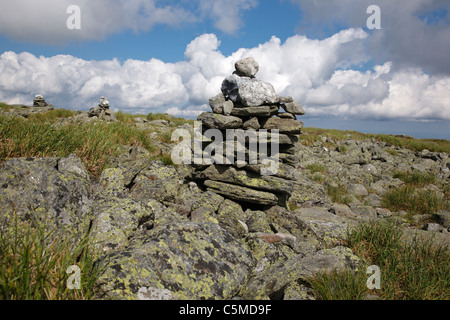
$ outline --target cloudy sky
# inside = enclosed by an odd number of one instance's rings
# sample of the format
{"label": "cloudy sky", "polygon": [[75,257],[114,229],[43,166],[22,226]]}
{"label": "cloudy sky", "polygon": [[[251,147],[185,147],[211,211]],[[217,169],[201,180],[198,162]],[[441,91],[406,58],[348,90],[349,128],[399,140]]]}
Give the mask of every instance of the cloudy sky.
{"label": "cloudy sky", "polygon": [[[450,1],[446,0],[213,0],[185,0],[179,1],[137,0],[3,0],[0,15],[0,102],[31,104],[34,94],[43,94],[47,101],[58,107],[86,110],[97,104],[100,96],[106,96],[114,109],[134,113],[165,112],[184,117],[194,117],[203,111],[209,111],[208,99],[220,92],[220,85],[224,78],[233,72],[236,60],[252,55],[260,64],[259,78],[272,83],[279,95],[292,97],[304,105],[307,114],[303,119],[305,126],[331,127],[369,132],[403,133],[421,137],[450,138]],[[367,22],[375,22],[371,5],[380,7],[380,29],[370,29]],[[81,29],[67,28],[78,23]],[[68,10],[77,5],[80,12]]]}

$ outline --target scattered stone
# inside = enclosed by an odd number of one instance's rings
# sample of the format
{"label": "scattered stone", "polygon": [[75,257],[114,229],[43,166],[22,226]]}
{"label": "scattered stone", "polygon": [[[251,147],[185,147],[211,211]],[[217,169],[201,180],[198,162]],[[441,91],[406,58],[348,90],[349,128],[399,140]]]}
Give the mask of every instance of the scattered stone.
{"label": "scattered stone", "polygon": [[428,223],[424,226],[424,230],[428,231],[432,231],[437,232],[441,231],[443,228],[440,224],[436,223]]}
{"label": "scattered stone", "polygon": [[438,222],[445,228],[449,228],[450,226],[450,212],[445,210],[439,210],[441,211],[437,212],[435,216],[436,216]]}

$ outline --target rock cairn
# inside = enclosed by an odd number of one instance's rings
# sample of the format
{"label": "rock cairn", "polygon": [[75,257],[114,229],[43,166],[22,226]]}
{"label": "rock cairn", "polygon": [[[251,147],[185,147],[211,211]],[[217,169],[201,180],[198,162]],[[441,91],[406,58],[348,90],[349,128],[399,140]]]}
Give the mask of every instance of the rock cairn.
{"label": "rock cairn", "polygon": [[44,95],[39,94],[37,95],[36,95],[33,101],[33,107],[53,107],[53,105],[51,104],[49,105],[45,100],[43,96]]}
{"label": "rock cairn", "polygon": [[110,105],[108,99],[102,96],[100,99],[99,104],[89,110],[88,115],[90,117],[96,117],[103,120],[112,121],[117,121],[115,114],[115,113],[110,110]]}
{"label": "rock cairn", "polygon": [[[224,80],[221,87],[222,92],[209,100],[212,111],[200,114],[197,120],[202,122],[202,135],[209,129],[219,129],[226,141],[226,133],[231,129],[242,132],[245,137],[245,161],[237,161],[230,163],[203,165],[198,166],[194,174],[195,179],[202,182],[208,190],[244,204],[256,204],[262,206],[285,205],[294,187],[294,181],[298,176],[296,168],[300,159],[295,155],[298,147],[298,139],[303,123],[297,120],[296,115],[305,115],[304,108],[290,97],[279,97],[271,84],[259,80],[255,77],[259,69],[259,65],[254,58],[250,57],[239,61],[235,65],[235,72]],[[276,159],[278,171],[271,174],[261,174],[265,164],[260,160],[269,156]],[[256,162],[250,155],[255,155],[255,149],[249,148],[250,137],[256,132],[258,149]],[[273,130],[278,130],[278,148],[274,149],[271,143],[276,141],[277,133]],[[235,156],[239,142],[233,140]],[[260,150],[261,143],[265,143],[267,150],[263,155],[264,149]],[[223,145],[224,154],[226,154],[228,139]],[[203,137],[203,141],[212,142],[207,138]],[[203,152],[207,145],[203,142]]]}

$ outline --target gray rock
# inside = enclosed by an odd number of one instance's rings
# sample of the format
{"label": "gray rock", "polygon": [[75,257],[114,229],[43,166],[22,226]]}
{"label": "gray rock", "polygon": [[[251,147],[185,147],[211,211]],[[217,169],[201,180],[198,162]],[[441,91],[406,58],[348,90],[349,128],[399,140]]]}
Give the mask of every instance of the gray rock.
{"label": "gray rock", "polygon": [[249,57],[236,62],[235,67],[236,71],[239,76],[249,77],[254,78],[256,74],[259,70],[259,65],[257,61],[252,57]]}
{"label": "gray rock", "polygon": [[223,114],[223,106],[226,101],[226,99],[222,92],[220,93],[214,97],[209,99],[209,103],[211,108],[212,108],[213,113],[219,114]]}
{"label": "gray rock", "polygon": [[450,212],[445,210],[441,210],[435,214],[437,221],[438,222],[445,228],[449,228],[450,226]]}
{"label": "gray rock", "polygon": [[376,219],[377,217],[377,213],[375,209],[376,208],[370,207],[372,206],[358,205],[350,204],[350,206],[351,210],[357,214],[364,220]]}
{"label": "gray rock", "polygon": [[302,122],[296,120],[279,118],[277,117],[273,117],[275,118],[270,118],[265,121],[264,120],[261,124],[263,129],[271,130],[276,129],[278,129],[280,133],[289,134],[300,134],[303,124]]}
{"label": "gray rock", "polygon": [[235,103],[240,102],[239,89],[242,84],[251,80],[251,78],[247,77],[241,77],[235,74],[233,74],[222,81],[221,90],[225,98],[230,100]]}
{"label": "gray rock", "polygon": [[221,90],[225,97],[236,103],[240,103],[244,106],[250,107],[251,106],[260,106],[268,104],[277,104],[279,101],[278,95],[276,94],[275,90],[271,84],[255,79],[244,77],[240,77],[234,74],[225,79],[222,84]]}
{"label": "gray rock", "polygon": [[243,123],[242,119],[234,116],[227,116],[208,112],[204,112],[198,116],[197,120],[200,121],[209,128],[216,129],[236,129],[241,127]]}
{"label": "gray rock", "polygon": [[313,207],[311,208],[302,208],[295,211],[299,219],[304,223],[324,242],[327,247],[335,246],[346,240],[348,228],[355,223],[349,220],[333,214],[325,208],[319,207]]}
{"label": "gray rock", "polygon": [[347,205],[343,204],[334,203],[330,209],[330,213],[331,212],[336,215],[344,218],[357,219],[359,216],[350,209]]}
{"label": "gray rock", "polygon": [[234,238],[239,239],[243,238],[247,234],[248,230],[247,231],[243,224],[244,217],[244,213],[240,205],[228,199],[226,199],[219,207],[215,218],[218,220],[220,226],[232,234]]}
{"label": "gray rock", "polygon": [[36,95],[33,101],[33,107],[49,107],[53,108],[53,105],[49,105],[45,100],[43,96],[41,94],[37,94],[39,95]]}
{"label": "gray rock", "polygon": [[80,175],[81,177],[85,179],[89,179],[89,176],[87,171],[83,163],[80,158],[74,154],[70,154],[69,156],[65,158],[61,158],[58,162],[58,170],[63,173],[74,173]]}
{"label": "gray rock", "polygon": [[281,104],[282,108],[287,112],[296,115],[304,115],[305,113],[304,108],[297,102],[288,102],[290,103],[285,103]]}
{"label": "gray rock", "polygon": [[243,127],[245,130],[252,129],[256,130],[260,129],[260,125],[257,117],[254,117],[244,122]]}
{"label": "gray rock", "polygon": [[437,232],[441,231],[443,227],[440,224],[436,223],[428,223],[424,226],[424,230],[428,231],[432,231]]}
{"label": "gray rock", "polygon": [[239,88],[239,94],[240,102],[245,106],[260,106],[266,104],[278,104],[279,98],[275,91],[274,87],[269,83],[268,83],[253,79],[252,81],[248,81],[243,83]]}
{"label": "gray rock", "polygon": [[277,116],[277,117],[282,118],[291,119],[296,120],[296,118],[294,114],[286,112],[282,113],[278,113]]}
{"label": "gray rock", "polygon": [[354,184],[349,184],[347,187],[347,192],[349,192],[351,194],[358,196],[366,196],[368,195],[368,191],[367,190],[363,185],[359,184],[356,184],[352,183]]}
{"label": "gray rock", "polygon": [[271,176],[260,176],[252,172],[248,172],[244,170],[238,170],[233,167],[218,165],[212,165],[200,172],[194,173],[197,179],[220,181],[222,182],[239,185],[245,187],[272,192],[290,194],[293,189],[293,183],[294,182],[277,177]]}
{"label": "gray rock", "polygon": [[[26,220],[35,219],[42,222],[45,227],[62,230],[78,239],[87,233],[92,218],[91,203],[91,188],[90,181],[79,159],[74,154],[65,159],[51,158],[25,158],[13,159],[5,161],[0,171],[0,219],[10,219],[12,214],[16,214],[19,219]],[[62,159],[62,167],[59,171],[58,164]]]}
{"label": "gray rock", "polygon": [[225,116],[230,116],[232,112],[233,108],[234,110],[234,105],[232,101],[226,101],[223,105],[223,112]]}
{"label": "gray rock", "polygon": [[236,201],[247,203],[253,203],[263,205],[267,205],[272,206],[278,204],[278,198],[274,194],[267,192],[260,191],[244,187],[221,182],[208,180],[204,184],[209,188],[206,190],[219,194]]}
{"label": "gray rock", "polygon": [[108,298],[117,299],[138,299],[139,290],[143,287],[149,287],[168,290],[173,300],[230,299],[240,291],[246,282],[255,263],[251,253],[246,249],[226,231],[217,224],[211,223],[178,222],[166,225],[134,241],[129,247],[106,257],[110,262],[106,271],[99,282]]}
{"label": "gray rock", "polygon": [[233,109],[231,113],[231,115],[238,117],[269,117],[274,115],[278,113],[279,107],[277,106],[257,106],[255,107],[238,107]]}
{"label": "gray rock", "polygon": [[270,266],[254,274],[247,284],[242,293],[243,299],[281,299],[284,295],[286,288],[300,279],[306,279],[319,272],[337,270],[357,270],[361,264],[361,260],[351,252],[350,248],[340,247],[336,247],[331,249],[326,249],[319,251],[313,255],[305,257],[301,255],[297,255],[285,261]]}

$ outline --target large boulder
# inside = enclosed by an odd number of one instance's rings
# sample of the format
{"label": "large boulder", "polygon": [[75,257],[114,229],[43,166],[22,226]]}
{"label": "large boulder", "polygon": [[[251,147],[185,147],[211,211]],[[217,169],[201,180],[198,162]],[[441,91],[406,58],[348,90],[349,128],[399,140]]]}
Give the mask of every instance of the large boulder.
{"label": "large boulder", "polygon": [[168,296],[175,300],[186,299],[198,300],[203,299],[230,299],[237,294],[244,286],[255,263],[253,256],[244,246],[229,233],[215,223],[175,222],[164,226],[139,239],[135,239],[134,243],[127,248],[105,258],[109,261],[109,266],[100,281],[106,294],[109,298],[122,299],[138,299],[139,292],[146,288],[154,288],[158,290],[165,290]]}
{"label": "large boulder", "polygon": [[257,106],[275,104],[279,103],[279,98],[274,88],[271,84],[259,80],[246,77],[240,77],[234,74],[225,79],[222,84],[221,90],[225,97],[226,97],[235,103],[240,103],[244,106],[248,107],[253,106]]}
{"label": "large boulder", "polygon": [[336,247],[331,249],[324,249],[319,251],[312,255],[305,257],[301,255],[294,256],[285,261],[267,266],[261,270],[257,270],[249,281],[242,293],[242,297],[249,300],[258,299],[283,299],[287,287],[291,284],[295,283],[299,280],[306,280],[310,277],[319,272],[330,272],[333,270],[357,270],[361,265],[361,260],[356,256],[352,252],[349,248],[341,247]]}
{"label": "large boulder", "polygon": [[56,228],[71,233],[78,237],[87,234],[92,217],[91,212],[91,192],[89,176],[80,159],[73,154],[66,158],[19,158],[6,161],[0,171],[0,216],[10,220],[15,213],[20,220],[31,220],[36,219],[49,228]]}

